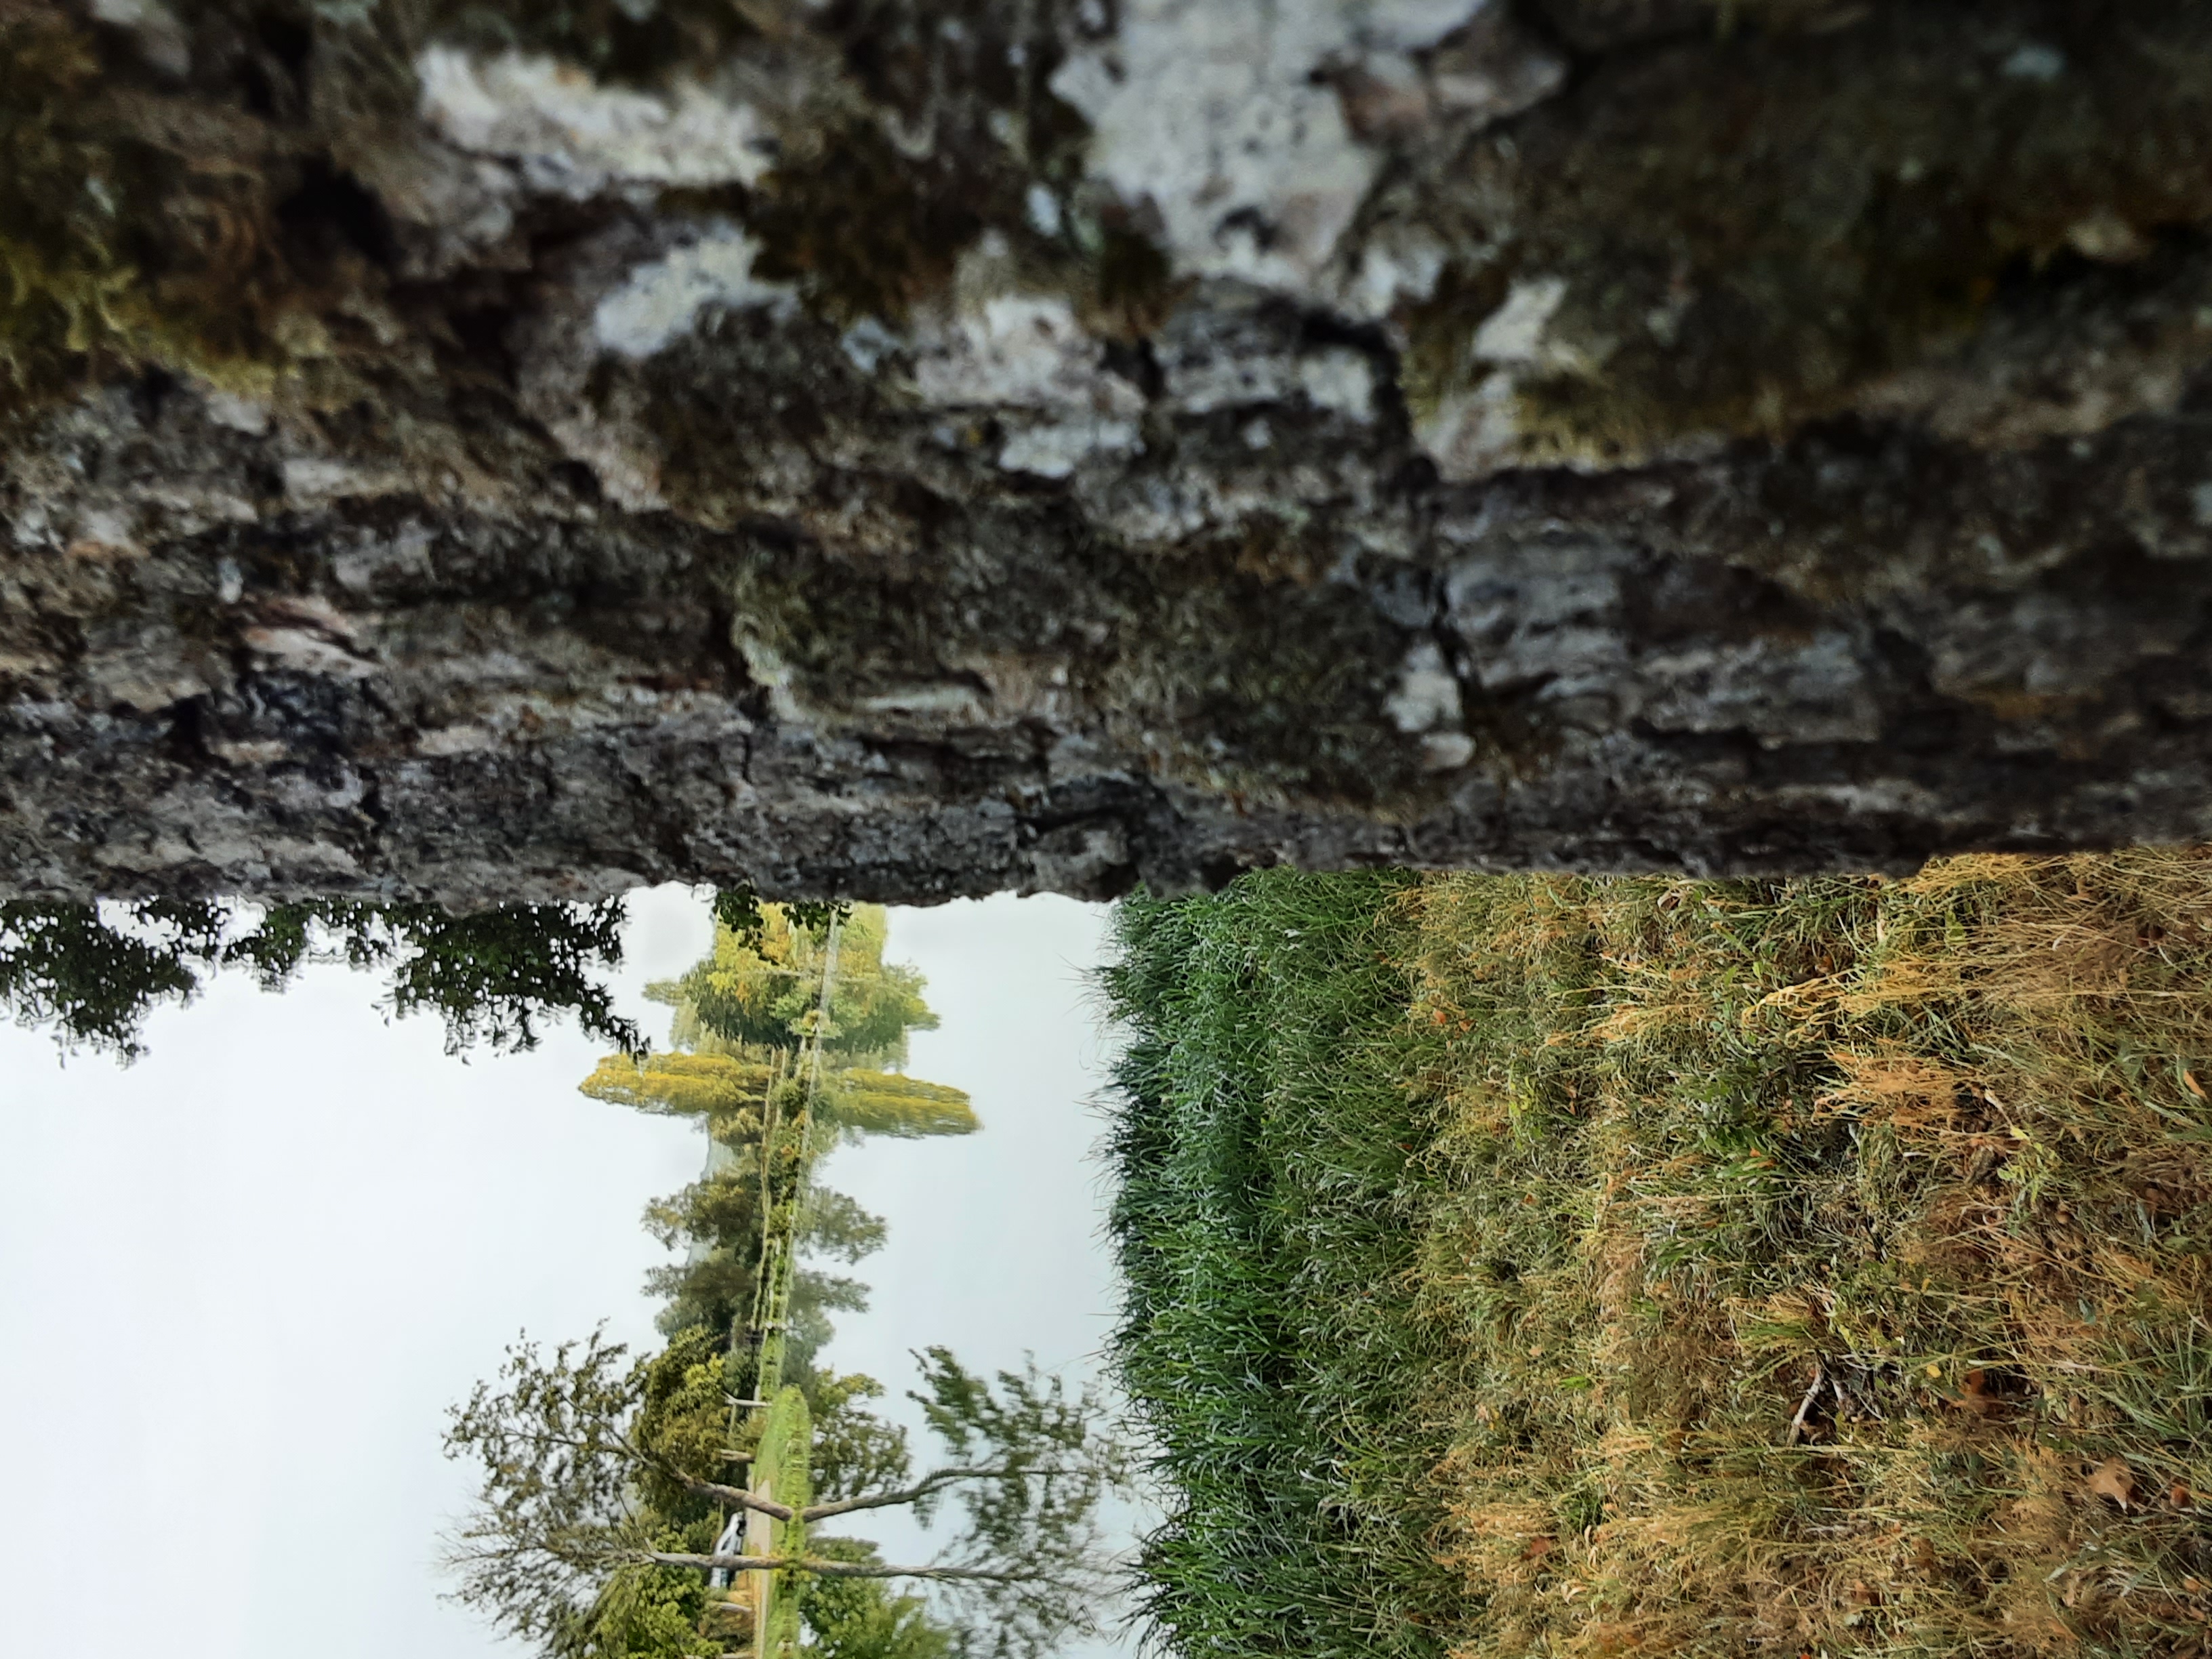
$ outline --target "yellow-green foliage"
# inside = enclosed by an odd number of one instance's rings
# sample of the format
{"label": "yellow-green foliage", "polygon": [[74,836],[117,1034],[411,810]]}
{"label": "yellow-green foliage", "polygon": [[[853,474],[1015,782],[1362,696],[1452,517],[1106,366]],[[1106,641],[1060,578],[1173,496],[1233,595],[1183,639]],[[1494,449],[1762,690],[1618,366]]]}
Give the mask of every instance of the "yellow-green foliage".
{"label": "yellow-green foliage", "polygon": [[2212,858],[2157,851],[2049,860],[1981,857],[1939,861],[1907,883],[1839,878],[1784,884],[1442,877],[1420,890],[1413,1033],[1425,1051],[1420,1085],[1447,1097],[1446,1128],[1429,1150],[1419,1308],[1459,1356],[1435,1378],[1425,1415],[1452,1440],[1434,1483],[1449,1516],[1437,1544],[1468,1589],[1459,1655],[2198,1653],[2212,1613],[2212,1538],[2198,1506],[2212,1491]]}
{"label": "yellow-green foliage", "polygon": [[841,1126],[858,1133],[911,1138],[973,1133],[981,1127],[964,1091],[892,1073],[854,1070],[840,1073],[824,1092],[822,1103],[825,1115]]}
{"label": "yellow-green foliage", "polygon": [[655,1052],[640,1060],[620,1053],[605,1056],[579,1088],[588,1097],[660,1115],[707,1116],[715,1121],[715,1133],[725,1133],[725,1122],[734,1127],[739,1119],[749,1118],[757,1133],[775,1067],[723,1054]]}
{"label": "yellow-green foliage", "polygon": [[[746,1054],[802,1048],[811,1039],[818,1021],[827,939],[815,930],[793,927],[783,906],[763,905],[763,927],[757,941],[745,939],[718,922],[713,951],[680,980],[653,987],[653,994],[678,1006],[671,1041],[703,1051]],[[923,979],[913,968],[882,959],[889,921],[882,906],[856,905],[841,927],[837,966],[823,1049],[848,1065],[879,1056],[902,1061],[908,1030],[933,1029],[937,1020],[922,1000]]]}
{"label": "yellow-green foliage", "polygon": [[[700,1051],[653,1054],[642,1060],[609,1054],[580,1087],[588,1096],[655,1113],[708,1115],[714,1134],[726,1140],[760,1132],[766,1094],[774,1078],[812,1063],[792,1052],[811,1034],[818,1016],[826,942],[805,929],[794,928],[781,907],[769,905],[757,945],[719,925],[714,954],[660,994],[679,1003],[674,1037]],[[907,1030],[933,1027],[935,1018],[921,999],[921,977],[909,968],[882,962],[888,920],[881,907],[860,906],[843,924],[824,1041],[822,1117],[854,1133],[913,1137],[970,1133],[980,1127],[963,1091],[855,1064],[859,1060],[902,1056]],[[773,1064],[750,1057],[773,1054]]]}

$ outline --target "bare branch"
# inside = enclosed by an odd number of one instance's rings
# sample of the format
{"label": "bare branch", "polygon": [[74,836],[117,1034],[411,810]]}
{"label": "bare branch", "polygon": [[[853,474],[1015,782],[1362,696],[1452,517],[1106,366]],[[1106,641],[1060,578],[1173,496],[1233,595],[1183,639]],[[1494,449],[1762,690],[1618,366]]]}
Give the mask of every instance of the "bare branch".
{"label": "bare branch", "polygon": [[913,1486],[811,1505],[801,1512],[800,1519],[810,1522],[860,1510],[912,1504],[960,1480],[998,1478],[1020,1472],[1047,1478],[1068,1472],[1048,1468],[1019,1471],[1006,1464],[973,1468],[954,1468],[933,1471]]}
{"label": "bare branch", "polygon": [[[648,1463],[696,1496],[710,1498],[731,1506],[753,1510],[787,1522],[796,1519],[808,1523],[858,1511],[913,1504],[961,1480],[998,1478],[1015,1472],[1005,1465],[936,1469],[909,1487],[827,1502],[797,1510],[748,1491],[690,1475],[663,1459],[640,1451],[623,1442],[624,1448],[641,1462]],[[1050,1477],[1065,1472],[1048,1468],[1025,1471],[1042,1477]]]}
{"label": "bare branch", "polygon": [[653,1468],[693,1494],[710,1498],[733,1507],[754,1510],[786,1522],[801,1517],[799,1511],[744,1489],[709,1481],[690,1474],[665,1458],[639,1447],[624,1436],[613,1437],[622,1450],[637,1462]]}
{"label": "bare branch", "polygon": [[726,1504],[762,1513],[782,1522],[812,1518],[812,1510],[802,1512],[746,1490],[695,1478],[654,1460],[662,1471],[695,1495],[714,1498]]}

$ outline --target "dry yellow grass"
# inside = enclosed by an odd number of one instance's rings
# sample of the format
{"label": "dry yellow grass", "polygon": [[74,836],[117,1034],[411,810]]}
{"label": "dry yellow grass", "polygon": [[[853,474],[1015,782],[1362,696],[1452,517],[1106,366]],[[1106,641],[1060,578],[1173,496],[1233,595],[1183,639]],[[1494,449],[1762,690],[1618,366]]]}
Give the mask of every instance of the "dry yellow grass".
{"label": "dry yellow grass", "polygon": [[1455,1654],[2201,1655],[2212,1644],[2212,856],[2156,849],[2099,857],[1951,859],[1905,882],[1731,883],[1438,877],[1413,891],[1413,1024],[1447,1122],[1430,1150],[1419,1316],[1450,1341],[1424,1410],[1452,1447],[1433,1477],[1445,1520],[1434,1543],[1468,1586]]}

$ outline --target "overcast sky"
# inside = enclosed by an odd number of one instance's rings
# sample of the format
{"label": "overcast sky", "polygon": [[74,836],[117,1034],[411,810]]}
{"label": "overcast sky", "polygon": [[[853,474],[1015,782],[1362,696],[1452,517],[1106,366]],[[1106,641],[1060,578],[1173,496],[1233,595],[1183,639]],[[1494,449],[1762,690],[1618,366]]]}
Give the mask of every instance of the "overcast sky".
{"label": "overcast sky", "polygon": [[[470,1485],[438,1452],[444,1408],[492,1370],[517,1331],[554,1340],[605,1322],[623,1340],[654,1342],[641,1275],[665,1256],[637,1224],[643,1204],[696,1176],[704,1141],[695,1127],[587,1100],[574,1091],[598,1050],[566,1028],[527,1056],[448,1058],[435,1019],[383,1022],[375,979],[322,968],[277,998],[228,975],[191,1007],[156,1014],[136,1066],[82,1054],[62,1066],[46,1036],[0,1027],[0,1419],[8,1428],[0,1534],[0,1654],[123,1659],[155,1649],[170,1659],[486,1659],[514,1651],[439,1596],[435,1535],[464,1506]],[[1049,1367],[1086,1370],[1102,1341],[1110,1304],[1090,1109],[1102,1048],[1081,975],[1098,957],[1104,910],[1057,899],[1002,899],[893,913],[888,957],[921,966],[943,1027],[915,1039],[910,1071],[971,1091],[985,1132],[963,1139],[839,1149],[822,1176],[890,1219],[890,1249],[854,1270],[877,1287],[870,1313],[841,1316],[831,1362],[905,1386],[909,1348],[943,1341],[975,1368],[1017,1364],[1026,1348]],[[643,984],[689,965],[710,936],[704,900],[665,888],[633,896],[621,1002],[660,1038],[667,1012],[642,1000]],[[927,1547],[887,1526],[887,1547]]]}

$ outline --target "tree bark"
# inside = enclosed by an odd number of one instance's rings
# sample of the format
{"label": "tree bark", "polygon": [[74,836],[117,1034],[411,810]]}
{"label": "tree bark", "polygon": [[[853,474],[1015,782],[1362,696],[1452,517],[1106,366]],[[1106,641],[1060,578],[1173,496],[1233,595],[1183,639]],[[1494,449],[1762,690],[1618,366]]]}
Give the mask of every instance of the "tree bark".
{"label": "tree bark", "polygon": [[812,1519],[811,1512],[803,1516],[790,1506],[761,1496],[748,1490],[699,1479],[657,1463],[659,1472],[671,1476],[693,1494],[711,1498],[732,1507],[751,1510],[786,1522],[797,1519]]}
{"label": "tree bark", "polygon": [[923,901],[997,890],[1189,890],[1270,862],[1745,872],[1905,867],[1936,852],[2212,837],[2212,9],[2156,0],[685,0],[551,8],[512,1],[0,3],[0,896],[354,892],[466,903],[605,895],[644,881],[746,879],[765,894]]}

